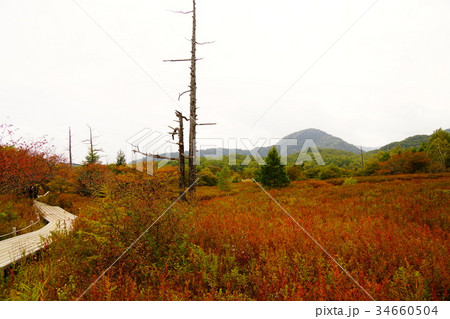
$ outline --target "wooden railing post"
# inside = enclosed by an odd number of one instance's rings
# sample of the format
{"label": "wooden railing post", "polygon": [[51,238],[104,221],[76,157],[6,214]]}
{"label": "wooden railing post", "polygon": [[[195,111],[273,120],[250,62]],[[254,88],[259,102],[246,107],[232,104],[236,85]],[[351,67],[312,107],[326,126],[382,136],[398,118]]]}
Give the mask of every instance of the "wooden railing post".
{"label": "wooden railing post", "polygon": [[17,234],[16,229],[16,227],[12,227],[12,235],[14,238]]}

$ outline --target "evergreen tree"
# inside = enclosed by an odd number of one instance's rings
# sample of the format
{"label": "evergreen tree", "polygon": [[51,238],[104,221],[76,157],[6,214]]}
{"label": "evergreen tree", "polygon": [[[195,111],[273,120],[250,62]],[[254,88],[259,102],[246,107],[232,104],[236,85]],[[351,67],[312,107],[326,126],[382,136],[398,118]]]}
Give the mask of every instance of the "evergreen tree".
{"label": "evergreen tree", "polygon": [[97,151],[96,150],[92,150],[90,149],[87,156],[85,158],[85,163],[86,165],[95,164],[99,163],[100,156],[99,156]]}
{"label": "evergreen tree", "polygon": [[121,150],[117,153],[116,162],[116,166],[126,165],[124,164],[126,164],[126,160],[125,153]]}
{"label": "evergreen tree", "polygon": [[229,166],[226,163],[219,174],[218,183],[218,187],[220,190],[227,191],[231,190],[232,177],[231,174]]}
{"label": "evergreen tree", "polygon": [[102,151],[104,151],[100,149],[96,149],[94,143],[94,138],[92,134],[92,128],[88,125],[90,133],[90,138],[87,140],[82,141],[88,143],[89,149],[88,154],[85,158],[84,164],[88,165],[93,164],[98,164],[100,159],[98,152]]}
{"label": "evergreen tree", "polygon": [[274,146],[269,152],[265,160],[266,165],[261,166],[258,173],[258,177],[263,186],[274,188],[280,188],[285,187],[289,185],[290,181],[285,168],[281,163],[281,160],[276,148]]}

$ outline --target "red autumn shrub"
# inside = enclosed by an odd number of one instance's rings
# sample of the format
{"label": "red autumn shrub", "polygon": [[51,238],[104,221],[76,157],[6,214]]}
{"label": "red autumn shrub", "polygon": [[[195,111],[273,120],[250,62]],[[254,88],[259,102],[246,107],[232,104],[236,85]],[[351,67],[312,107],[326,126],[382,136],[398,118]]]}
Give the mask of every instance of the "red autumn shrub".
{"label": "red autumn shrub", "polygon": [[47,140],[43,138],[36,142],[26,142],[20,139],[14,139],[14,131],[9,125],[0,125],[0,193],[20,193],[33,186],[38,185],[46,189],[46,185],[54,175],[56,165],[61,161],[60,157],[53,154]]}
{"label": "red autumn shrub", "polygon": [[431,162],[429,156],[424,152],[419,152],[405,151],[398,154],[393,154],[387,161],[380,163],[380,169],[375,173],[380,175],[397,174],[408,174],[415,173],[426,172]]}

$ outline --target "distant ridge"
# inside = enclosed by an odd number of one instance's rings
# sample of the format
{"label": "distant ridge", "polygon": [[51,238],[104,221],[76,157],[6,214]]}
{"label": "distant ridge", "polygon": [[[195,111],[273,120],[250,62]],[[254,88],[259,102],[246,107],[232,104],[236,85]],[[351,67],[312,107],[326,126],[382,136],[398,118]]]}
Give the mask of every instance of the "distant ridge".
{"label": "distant ridge", "polygon": [[[418,148],[424,143],[428,142],[429,139],[431,135],[414,135],[403,140],[395,142],[390,143],[380,148],[381,151],[390,151],[395,148],[400,146],[400,147],[404,149],[411,148]],[[443,130],[450,133],[450,128]]]}
{"label": "distant ridge", "polygon": [[[265,147],[255,148],[252,151],[258,150],[258,152],[261,156],[265,157],[270,149],[275,146],[280,150],[281,146],[287,144],[287,140],[297,140],[297,145],[287,145],[287,154],[290,155],[300,152],[306,140],[311,139],[319,149],[329,149],[349,152],[357,154],[361,152],[360,148],[341,139],[325,132],[319,129],[310,128],[292,133],[282,138],[277,144]],[[393,142],[381,147],[363,147],[363,152],[375,153],[380,150],[385,151],[389,151],[398,146],[405,148],[419,148],[423,143],[428,141],[430,135],[414,135],[401,141]],[[217,149],[212,148],[208,149],[203,149],[199,152],[201,157],[213,157],[219,154],[226,156],[230,155],[230,150],[225,148],[219,148]],[[249,155],[252,153],[249,150],[237,149],[235,154],[244,155]],[[178,153],[174,153],[170,154],[159,154],[162,155],[172,157],[177,157]],[[445,129],[446,132],[450,132],[450,129]],[[137,161],[139,162],[143,160],[142,159]]]}
{"label": "distant ridge", "polygon": [[427,142],[430,136],[428,135],[416,135],[409,137],[401,141],[395,142],[393,142],[384,146],[379,149],[382,151],[389,151],[395,148],[400,146],[401,148],[405,149],[413,147],[416,148],[420,147],[422,144]]}
{"label": "distant ridge", "polygon": [[[325,132],[319,129],[311,128],[299,131],[290,134],[284,137],[276,144],[271,146],[259,148],[259,154],[264,157],[272,147],[276,146],[279,150],[281,145],[286,144],[286,140],[297,139],[297,145],[287,147],[288,155],[300,152],[304,144],[306,139],[312,139],[317,147],[320,149],[330,149],[351,152],[357,154],[361,152],[360,148],[341,139]],[[389,151],[398,146],[405,148],[419,148],[425,141],[426,143],[431,135],[415,135],[398,142],[393,142],[381,147],[363,147],[363,152],[368,152],[372,153],[380,151]],[[216,154],[216,149],[207,149],[201,151],[201,156],[207,156]],[[250,155],[250,151],[239,149],[235,153],[243,155]],[[230,153],[228,149],[222,149],[222,154],[226,156]],[[445,131],[450,133],[450,127],[449,129],[445,129]]]}

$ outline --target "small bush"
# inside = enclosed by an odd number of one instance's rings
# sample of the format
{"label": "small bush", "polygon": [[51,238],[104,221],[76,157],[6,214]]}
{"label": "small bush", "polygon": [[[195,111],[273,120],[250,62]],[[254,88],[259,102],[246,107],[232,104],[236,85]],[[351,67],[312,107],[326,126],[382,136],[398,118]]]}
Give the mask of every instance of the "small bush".
{"label": "small bush", "polygon": [[353,185],[357,184],[357,179],[356,179],[352,177],[348,177],[350,178],[346,178],[343,183],[343,185]]}
{"label": "small bush", "polygon": [[90,164],[88,165],[84,165],[78,169],[77,174],[77,189],[80,194],[84,196],[96,196],[100,195],[101,188],[106,182],[108,178],[108,172],[106,167],[99,164]]}
{"label": "small bush", "polygon": [[230,170],[228,166],[229,165],[225,165],[222,170],[219,174],[218,182],[218,186],[220,190],[227,191],[231,190],[231,185],[232,179]]}
{"label": "small bush", "polygon": [[206,168],[199,173],[199,180],[197,184],[199,186],[216,186],[218,182],[218,180],[217,176],[213,174],[209,168]]}

